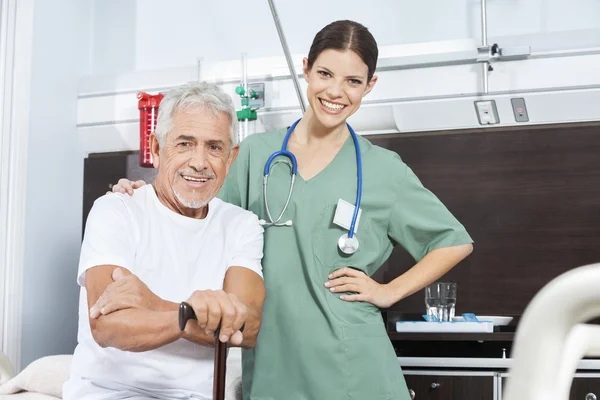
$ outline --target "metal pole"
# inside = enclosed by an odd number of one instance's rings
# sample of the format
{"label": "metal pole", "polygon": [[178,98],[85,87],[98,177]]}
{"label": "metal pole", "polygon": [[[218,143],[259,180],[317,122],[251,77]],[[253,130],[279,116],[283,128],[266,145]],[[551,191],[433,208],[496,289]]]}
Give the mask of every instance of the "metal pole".
{"label": "metal pole", "polygon": [[286,59],[294,85],[300,105],[303,114],[306,110],[306,106],[304,102],[297,74],[293,65],[285,37],[284,36],[273,0],[268,0],[272,15]]}
{"label": "metal pole", "polygon": [[487,46],[487,27],[486,8],[487,10],[486,4],[486,0],[481,0],[481,9],[482,29],[482,44],[483,46]]}
{"label": "metal pole", "polygon": [[[244,96],[249,96],[248,90],[247,73],[247,58],[246,53],[242,53],[241,73],[242,79],[241,83],[244,90]],[[246,118],[239,126],[239,142],[242,142],[248,135],[248,121]],[[242,108],[247,108],[246,106],[242,106]]]}
{"label": "metal pole", "polygon": [[248,90],[247,75],[247,57],[246,53],[242,53],[242,85],[244,89],[247,93]]}
{"label": "metal pole", "polygon": [[[481,0],[481,15],[482,37],[482,46],[487,47],[487,19],[486,0]],[[486,94],[489,92],[489,78],[488,74],[489,70],[489,62],[485,61],[482,65],[483,85],[483,93]]]}

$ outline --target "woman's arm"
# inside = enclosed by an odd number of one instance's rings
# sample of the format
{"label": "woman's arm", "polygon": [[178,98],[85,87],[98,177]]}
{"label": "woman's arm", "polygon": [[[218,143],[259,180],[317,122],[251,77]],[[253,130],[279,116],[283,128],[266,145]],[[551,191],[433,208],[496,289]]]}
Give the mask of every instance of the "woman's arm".
{"label": "woman's arm", "polygon": [[388,307],[424,288],[444,275],[461,261],[471,254],[473,247],[472,243],[456,246],[436,249],[431,251],[422,259],[406,272],[387,284]]}
{"label": "woman's arm", "polygon": [[442,276],[470,254],[473,248],[471,244],[454,246],[436,249],[431,251],[416,264],[406,272],[387,284],[381,284],[375,281],[363,272],[352,268],[342,268],[332,273],[325,285],[333,292],[352,292],[357,294],[339,296],[341,300],[350,301],[363,301],[371,303],[381,308],[387,308],[401,300],[422,289]]}

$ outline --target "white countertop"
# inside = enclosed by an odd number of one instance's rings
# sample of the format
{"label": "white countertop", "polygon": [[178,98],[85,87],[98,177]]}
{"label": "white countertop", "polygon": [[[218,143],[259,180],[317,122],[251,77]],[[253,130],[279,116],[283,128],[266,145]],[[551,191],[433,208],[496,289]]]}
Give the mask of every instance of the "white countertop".
{"label": "white countertop", "polygon": [[[401,367],[426,367],[449,368],[496,368],[507,369],[511,367],[513,359],[509,358],[445,358],[423,357],[398,357]],[[578,365],[578,370],[600,370],[600,358],[593,360],[581,360]]]}

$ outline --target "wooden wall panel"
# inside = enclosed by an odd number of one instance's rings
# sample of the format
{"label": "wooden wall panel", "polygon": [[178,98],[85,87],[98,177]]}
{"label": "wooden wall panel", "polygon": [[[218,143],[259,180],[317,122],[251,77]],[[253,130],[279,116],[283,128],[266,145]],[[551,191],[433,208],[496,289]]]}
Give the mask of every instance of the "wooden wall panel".
{"label": "wooden wall panel", "polygon": [[[545,126],[516,129],[485,129],[474,131],[437,134],[368,136],[373,143],[397,152],[419,177],[424,185],[434,192],[465,226],[475,241],[473,254],[442,279],[458,283],[457,312],[474,312],[486,315],[519,315],[536,292],[554,277],[574,267],[600,261],[600,125]],[[377,275],[379,281],[389,281],[411,266],[414,262],[403,249],[397,247]],[[405,312],[420,312],[424,310],[423,293],[418,293],[391,308]]]}
{"label": "wooden wall panel", "polygon": [[[424,134],[368,136],[373,143],[397,152],[419,177],[425,186],[434,192],[467,228],[475,241],[475,252],[442,279],[458,283],[457,313],[474,312],[485,315],[520,315],[534,294],[551,279],[574,267],[600,261],[600,124],[570,124],[572,125],[527,127]],[[85,163],[84,222],[91,204],[122,176],[151,182],[156,171],[137,167],[137,152],[91,155]],[[413,259],[399,246],[375,276],[379,281],[390,281],[414,264]],[[418,293],[393,306],[390,310],[421,314],[424,310],[423,293]]]}

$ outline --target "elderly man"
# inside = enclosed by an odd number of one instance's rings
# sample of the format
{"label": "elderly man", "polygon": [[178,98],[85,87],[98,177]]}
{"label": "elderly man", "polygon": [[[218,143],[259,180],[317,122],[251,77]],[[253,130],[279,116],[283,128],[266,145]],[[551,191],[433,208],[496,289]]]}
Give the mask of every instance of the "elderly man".
{"label": "elderly man", "polygon": [[[136,191],[134,195],[107,194],[95,202],[87,220],[78,273],[78,282],[81,287],[78,341],[73,360],[71,376],[64,388],[64,400],[107,399],[211,399],[215,330],[220,326],[220,341],[245,347],[254,346],[261,321],[261,314],[265,293],[262,276],[263,231],[255,214],[215,198],[238,151],[235,129],[237,123],[232,99],[216,86],[204,83],[184,85],[169,92],[161,103],[155,135],[151,139],[153,159],[158,174],[154,182]],[[183,300],[193,307],[198,319],[189,321],[183,333],[178,327],[178,307]]]}

